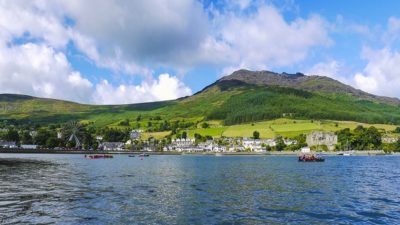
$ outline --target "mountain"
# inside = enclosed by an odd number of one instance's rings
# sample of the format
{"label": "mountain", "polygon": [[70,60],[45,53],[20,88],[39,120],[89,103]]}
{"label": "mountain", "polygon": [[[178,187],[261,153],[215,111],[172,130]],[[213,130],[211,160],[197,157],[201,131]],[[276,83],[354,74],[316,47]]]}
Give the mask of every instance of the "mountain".
{"label": "mountain", "polygon": [[153,118],[170,121],[185,121],[189,127],[200,121],[215,120],[227,125],[274,119],[284,117],[303,119],[322,119],[356,121],[370,123],[377,123],[400,124],[400,99],[372,95],[330,78],[321,76],[307,76],[301,73],[291,74],[284,73],[280,74],[267,71],[256,71],[240,70],[218,80],[192,96],[170,101],[123,105],[87,105],[64,101],[20,95],[4,94],[0,95],[0,120],[9,120],[14,123],[58,123],[70,120],[79,120],[87,122],[92,122],[99,126],[117,126],[122,121],[129,119],[134,122],[139,116],[141,120],[135,123],[145,129]]}
{"label": "mountain", "polygon": [[248,84],[263,86],[277,86],[293,88],[307,91],[316,92],[336,93],[343,94],[348,94],[358,98],[374,101],[378,101],[390,104],[400,104],[400,100],[396,98],[385,97],[373,95],[340,82],[331,78],[323,76],[307,76],[301,73],[292,74],[284,73],[280,74],[268,71],[260,71],[238,70],[230,75],[222,78],[218,82],[235,80],[236,81],[241,81]]}

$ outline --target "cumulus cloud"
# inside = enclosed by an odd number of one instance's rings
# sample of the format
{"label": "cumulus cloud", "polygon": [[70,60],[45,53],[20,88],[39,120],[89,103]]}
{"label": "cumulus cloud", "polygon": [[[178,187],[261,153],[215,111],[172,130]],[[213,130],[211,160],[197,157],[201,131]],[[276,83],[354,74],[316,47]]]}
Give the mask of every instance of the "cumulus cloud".
{"label": "cumulus cloud", "polygon": [[[193,0],[182,1],[178,0],[158,1],[159,0],[137,1],[124,0],[120,1],[109,0],[105,1],[88,1],[73,0],[61,2],[66,9],[66,13],[75,21],[74,29],[87,36],[93,37],[96,41],[102,54],[112,57],[120,57],[127,61],[132,60],[142,63],[153,62],[161,65],[166,64],[176,64],[177,61],[184,61],[188,58],[187,55],[193,52],[205,38],[207,34],[207,18],[200,3]],[[97,10],[92,10],[95,4]]]}
{"label": "cumulus cloud", "polygon": [[382,38],[383,42],[387,45],[389,45],[396,41],[400,39],[400,19],[395,17],[390,17],[388,21],[388,24],[386,32],[383,34]]}
{"label": "cumulus cloud", "polygon": [[64,54],[56,51],[53,48],[40,44],[29,43],[10,48],[4,46],[0,47],[0,90],[4,93],[13,93],[28,94],[43,97],[47,97],[65,99],[82,102],[87,102],[91,93],[92,83],[86,79],[77,71],[73,71]]}
{"label": "cumulus cloud", "polygon": [[400,96],[400,91],[398,87],[400,86],[400,72],[398,69],[398,65],[400,65],[400,53],[396,51],[393,51],[387,48],[375,50],[368,48],[363,49],[362,57],[368,62],[366,66],[363,71],[355,74],[354,78],[354,82],[357,87],[368,92],[375,94],[396,97]]}
{"label": "cumulus cloud", "polygon": [[0,38],[2,42],[10,43],[17,37],[28,36],[25,38],[42,40],[56,48],[63,48],[68,42],[68,36],[65,29],[60,20],[60,16],[50,2],[36,1],[23,1],[18,0],[14,1],[0,1]]}
{"label": "cumulus cloud", "polygon": [[279,11],[275,7],[268,5],[262,5],[255,13],[245,16],[228,15],[222,18],[226,24],[221,29],[220,35],[223,41],[235,51],[237,52],[238,58],[234,65],[229,66],[239,66],[254,69],[264,69],[276,66],[286,66],[301,61],[307,56],[309,51],[312,47],[322,46],[326,46],[332,43],[329,37],[325,21],[317,15],[313,15],[306,19],[298,18],[288,23]]}
{"label": "cumulus cloud", "polygon": [[[263,69],[279,66],[284,66],[299,62],[306,58],[312,48],[331,44],[325,21],[317,15],[287,21],[279,10],[271,5],[257,4],[258,8],[248,14],[239,14],[235,12],[223,11],[213,15],[197,0],[166,0],[132,1],[126,0],[82,1],[78,0],[62,1],[48,1],[44,0],[30,1],[17,0],[13,1],[0,1],[0,86],[2,92],[24,93],[44,97],[60,98],[82,102],[110,103],[124,103],[170,99],[185,96],[192,91],[177,77],[164,74],[154,78],[153,69],[164,68],[168,71],[186,71],[199,66],[211,65],[223,68],[225,72],[240,68]],[[102,77],[90,80],[69,62],[67,57],[71,44],[75,47],[96,66],[110,70],[107,80]],[[139,85],[133,85],[116,82],[111,76],[115,74],[142,75],[143,82]],[[252,7],[254,2],[247,0],[239,0],[234,4],[241,9]]]}
{"label": "cumulus cloud", "polygon": [[145,81],[138,85],[124,85],[114,86],[110,84],[107,80],[104,80],[100,83],[96,85],[96,90],[94,96],[94,102],[101,104],[121,104],[156,101],[177,99],[179,97],[191,95],[192,93],[191,89],[181,82],[177,77],[166,74],[160,74],[157,80]]}
{"label": "cumulus cloud", "polygon": [[340,65],[338,61],[334,60],[332,60],[325,62],[321,62],[314,65],[304,73],[312,75],[319,75],[332,77],[334,78],[338,76]]}

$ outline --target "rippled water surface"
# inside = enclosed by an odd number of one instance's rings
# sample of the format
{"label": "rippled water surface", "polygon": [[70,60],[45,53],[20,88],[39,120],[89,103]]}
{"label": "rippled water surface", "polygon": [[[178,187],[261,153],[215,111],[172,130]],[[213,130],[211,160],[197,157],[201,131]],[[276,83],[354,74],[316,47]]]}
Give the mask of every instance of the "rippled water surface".
{"label": "rippled water surface", "polygon": [[119,155],[112,159],[89,160],[80,155],[37,155],[1,154],[0,159],[0,224],[186,224],[284,224],[288,223],[305,224],[400,224],[400,157],[391,156],[369,157],[328,157],[325,163],[298,163],[294,157],[260,156],[151,156],[142,160],[124,155]]}

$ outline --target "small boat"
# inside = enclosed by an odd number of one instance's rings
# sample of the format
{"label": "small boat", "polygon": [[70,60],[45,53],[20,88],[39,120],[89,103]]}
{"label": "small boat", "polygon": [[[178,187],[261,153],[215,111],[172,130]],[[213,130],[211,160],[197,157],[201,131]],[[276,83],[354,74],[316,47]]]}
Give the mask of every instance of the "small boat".
{"label": "small boat", "polygon": [[305,155],[301,155],[303,156],[299,156],[298,159],[299,162],[323,162],[326,160],[323,158],[318,156],[312,155],[309,156]]}
{"label": "small boat", "polygon": [[354,152],[355,151],[348,151],[344,152],[341,152],[336,155],[345,156],[352,156]]}
{"label": "small boat", "polygon": [[129,155],[127,156],[129,157],[135,157],[135,155],[131,154]]}
{"label": "small boat", "polygon": [[94,159],[100,159],[113,158],[113,155],[103,154],[99,154],[95,155],[90,155],[86,156],[85,154],[85,158]]}
{"label": "small boat", "polygon": [[143,153],[139,154],[139,157],[149,157],[150,155],[146,153]]}

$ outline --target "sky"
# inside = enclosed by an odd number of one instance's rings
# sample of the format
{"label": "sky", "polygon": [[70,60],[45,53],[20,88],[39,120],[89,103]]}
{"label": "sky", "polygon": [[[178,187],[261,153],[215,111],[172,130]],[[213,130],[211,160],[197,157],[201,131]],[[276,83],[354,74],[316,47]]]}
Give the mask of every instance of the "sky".
{"label": "sky", "polygon": [[128,0],[0,0],[0,93],[11,93],[61,99],[90,104],[122,104],[169,100],[194,94],[218,79],[239,69],[260,70],[327,76],[373,94],[400,98],[400,1],[346,0],[327,1],[293,0]]}

